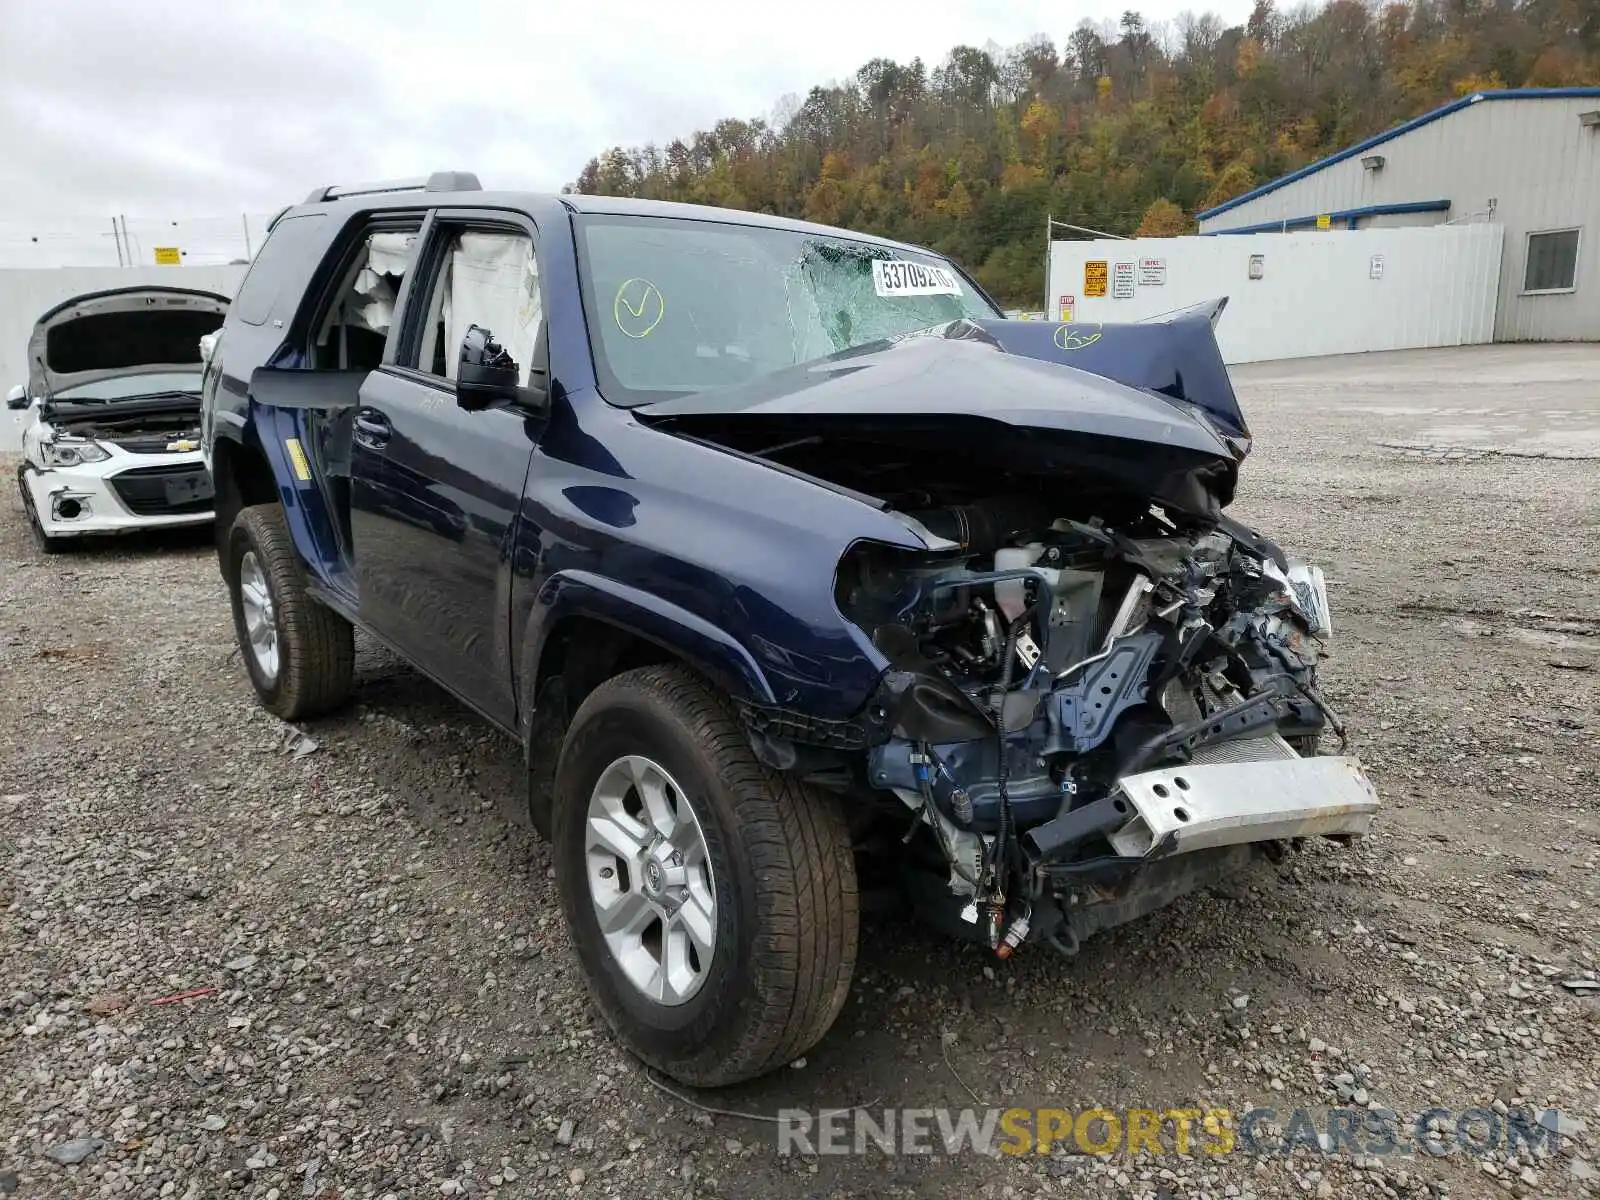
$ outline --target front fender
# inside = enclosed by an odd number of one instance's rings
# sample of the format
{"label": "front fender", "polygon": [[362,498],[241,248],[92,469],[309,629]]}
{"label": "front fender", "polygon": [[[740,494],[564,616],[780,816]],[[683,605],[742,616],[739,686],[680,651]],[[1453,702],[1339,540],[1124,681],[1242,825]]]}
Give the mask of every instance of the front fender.
{"label": "front fender", "polygon": [[731,697],[765,705],[775,702],[772,687],[755,658],[728,633],[699,616],[656,595],[589,571],[566,570],[553,573],[541,586],[534,603],[523,645],[523,679],[530,690],[538,676],[550,635],[566,617],[582,617],[602,622],[663,647],[719,684]]}

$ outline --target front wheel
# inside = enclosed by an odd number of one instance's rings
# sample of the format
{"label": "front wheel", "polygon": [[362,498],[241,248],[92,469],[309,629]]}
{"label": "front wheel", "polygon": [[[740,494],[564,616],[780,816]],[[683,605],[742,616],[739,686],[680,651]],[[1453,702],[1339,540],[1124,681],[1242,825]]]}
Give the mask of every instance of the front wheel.
{"label": "front wheel", "polygon": [[622,1042],[646,1063],[691,1086],[721,1086],[753,1078],[804,1053],[827,1033],[847,997],[856,951],[858,911],[854,865],[846,823],[835,799],[761,766],[737,720],[711,686],[683,667],[649,667],[619,675],[596,689],[576,712],[564,743],[553,789],[553,851],[565,916],[595,1004]]}
{"label": "front wheel", "polygon": [[315,716],[339,706],[351,691],[354,669],[354,639],[351,624],[307,594],[304,576],[279,504],[261,504],[241,510],[228,536],[227,575],[238,644],[251,680],[264,707],[285,720]]}

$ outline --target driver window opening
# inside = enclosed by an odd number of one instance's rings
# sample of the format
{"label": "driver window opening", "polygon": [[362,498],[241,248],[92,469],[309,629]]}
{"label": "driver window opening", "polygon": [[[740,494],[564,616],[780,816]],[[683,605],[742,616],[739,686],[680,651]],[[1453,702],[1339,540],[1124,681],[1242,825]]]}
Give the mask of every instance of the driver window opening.
{"label": "driver window opening", "polygon": [[452,382],[456,379],[460,344],[472,325],[489,330],[518,366],[520,387],[537,386],[544,380],[543,311],[537,259],[531,238],[519,232],[469,229],[447,233],[425,312],[417,358],[418,369]]}

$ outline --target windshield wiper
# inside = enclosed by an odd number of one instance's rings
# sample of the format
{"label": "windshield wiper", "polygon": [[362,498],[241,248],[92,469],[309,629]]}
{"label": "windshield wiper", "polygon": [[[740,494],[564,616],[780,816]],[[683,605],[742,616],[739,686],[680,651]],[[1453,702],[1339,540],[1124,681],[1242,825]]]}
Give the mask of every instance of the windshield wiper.
{"label": "windshield wiper", "polygon": [[112,398],[86,397],[82,398],[58,397],[52,402],[48,401],[41,406],[41,414],[47,417],[53,414],[68,415],[75,413],[98,413],[119,410],[135,412],[154,412],[182,407],[199,407],[201,400],[200,392],[164,391],[135,396]]}
{"label": "windshield wiper", "polygon": [[108,406],[166,400],[197,401],[200,397],[200,393],[197,389],[193,391],[166,390],[113,397],[58,397],[55,402],[57,407],[82,404],[100,406]]}
{"label": "windshield wiper", "polygon": [[169,398],[191,400],[200,398],[200,391],[198,387],[194,391],[182,390],[165,390],[122,397],[109,402],[116,403],[124,401],[144,401],[165,399]]}

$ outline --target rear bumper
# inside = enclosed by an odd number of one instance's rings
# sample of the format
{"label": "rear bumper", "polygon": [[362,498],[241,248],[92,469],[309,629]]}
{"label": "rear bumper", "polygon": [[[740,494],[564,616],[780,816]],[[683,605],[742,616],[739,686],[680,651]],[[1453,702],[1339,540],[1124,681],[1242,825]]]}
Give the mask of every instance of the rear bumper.
{"label": "rear bumper", "polygon": [[1365,836],[1379,803],[1375,789],[1355,757],[1321,756],[1246,762],[1226,762],[1165,768],[1122,778],[1118,787],[1135,814],[1108,837],[1117,854],[1125,858],[1155,859],[1212,848],[1316,836]]}

